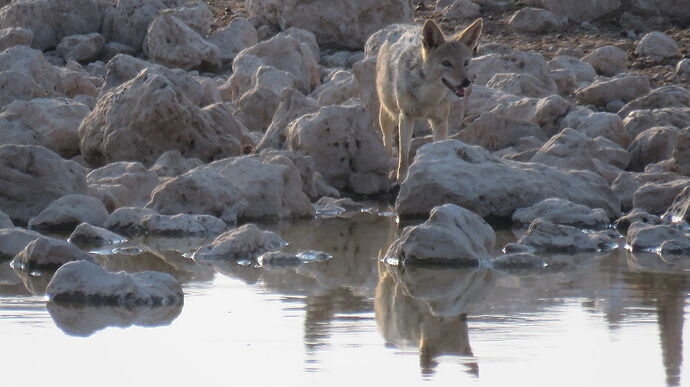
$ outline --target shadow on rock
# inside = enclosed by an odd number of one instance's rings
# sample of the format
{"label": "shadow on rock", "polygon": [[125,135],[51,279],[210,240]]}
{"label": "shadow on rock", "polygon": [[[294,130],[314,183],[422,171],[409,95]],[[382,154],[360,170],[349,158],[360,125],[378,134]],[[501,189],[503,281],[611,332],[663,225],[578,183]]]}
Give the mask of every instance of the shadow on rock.
{"label": "shadow on rock", "polygon": [[143,306],[138,307],[108,306],[70,305],[52,302],[47,302],[47,309],[56,326],[68,335],[86,337],[108,327],[116,327],[125,328],[133,326],[152,327],[170,325],[180,314],[184,305],[180,304],[153,307]]}

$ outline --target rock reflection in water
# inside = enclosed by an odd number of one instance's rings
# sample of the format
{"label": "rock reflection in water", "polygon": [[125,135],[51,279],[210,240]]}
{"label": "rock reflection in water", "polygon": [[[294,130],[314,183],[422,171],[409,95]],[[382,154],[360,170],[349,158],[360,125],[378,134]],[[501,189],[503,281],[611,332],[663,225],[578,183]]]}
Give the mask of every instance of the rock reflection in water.
{"label": "rock reflection in water", "polygon": [[468,268],[398,267],[379,264],[379,280],[376,288],[375,303],[375,313],[377,322],[386,342],[397,347],[417,346],[420,354],[420,364],[423,373],[433,373],[436,363],[436,358],[447,355],[471,357],[464,361],[468,373],[478,376],[479,368],[474,359],[468,336],[467,313],[471,311],[473,306],[481,301],[491,286],[493,273],[485,268]]}
{"label": "rock reflection in water", "polygon": [[29,293],[35,295],[44,295],[47,287],[55,272],[55,270],[30,270],[18,267],[14,267],[15,274],[20,278],[24,286]]}
{"label": "rock reflection in water", "polygon": [[124,328],[132,326],[153,327],[171,324],[180,314],[182,310],[182,304],[153,307],[133,307],[103,306],[71,305],[48,302],[47,309],[56,326],[68,335],[86,337],[100,330],[110,327],[117,327]]}

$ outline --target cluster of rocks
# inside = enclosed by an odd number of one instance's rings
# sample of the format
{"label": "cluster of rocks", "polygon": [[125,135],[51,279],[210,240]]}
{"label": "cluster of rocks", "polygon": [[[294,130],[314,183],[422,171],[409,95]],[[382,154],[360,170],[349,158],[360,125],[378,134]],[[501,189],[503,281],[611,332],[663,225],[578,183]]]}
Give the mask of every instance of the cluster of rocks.
{"label": "cluster of rocks", "polygon": [[[121,243],[134,235],[201,236],[216,239],[193,252],[194,260],[247,260],[270,263],[322,259],[320,253],[282,254],[283,240],[252,225],[234,228],[239,221],[310,218],[321,212],[358,206],[347,201],[314,203],[325,197],[386,193],[391,166],[377,128],[378,103],[374,84],[377,50],[386,38],[403,30],[397,22],[412,22],[413,8],[410,0],[366,0],[330,3],[287,0],[249,0],[247,6],[250,18],[236,18],[229,24],[211,32],[212,15],[206,4],[183,0],[15,0],[0,8],[0,194],[0,256],[14,258],[17,268],[55,268],[72,261],[88,261],[64,266],[53,281],[81,283],[78,275],[103,277],[115,294],[141,293],[143,298],[112,297],[56,283],[48,288],[52,298],[142,304],[178,302],[180,291],[166,278],[154,275],[123,277],[101,272],[92,256],[75,247]],[[687,253],[688,187],[690,183],[690,92],[679,86],[652,87],[648,76],[627,71],[627,53],[615,47],[601,47],[585,56],[559,55],[548,61],[540,54],[484,43],[470,66],[477,78],[465,110],[454,106],[450,140],[431,144],[429,135],[415,140],[416,157],[396,199],[396,209],[399,216],[431,217],[425,224],[405,230],[387,254],[408,262],[477,264],[494,256],[495,235],[481,216],[511,217],[529,227],[516,248],[527,263],[526,253],[540,250],[597,251],[617,244],[617,236],[599,229],[631,210],[660,215],[658,224],[629,224],[628,244],[634,249]],[[514,28],[555,29],[568,20],[586,21],[617,8],[622,1],[591,2],[592,7],[569,7],[567,1],[534,1],[547,10],[523,9],[510,20]],[[664,34],[652,33],[639,40],[640,55],[677,56]],[[450,20],[480,17],[484,9],[471,1],[438,1]],[[66,243],[20,227],[38,231],[72,233]],[[678,63],[679,71],[687,71],[687,60]],[[165,284],[159,289],[147,282],[157,280]],[[160,289],[174,295],[159,296]],[[422,125],[416,132],[429,134]]]}

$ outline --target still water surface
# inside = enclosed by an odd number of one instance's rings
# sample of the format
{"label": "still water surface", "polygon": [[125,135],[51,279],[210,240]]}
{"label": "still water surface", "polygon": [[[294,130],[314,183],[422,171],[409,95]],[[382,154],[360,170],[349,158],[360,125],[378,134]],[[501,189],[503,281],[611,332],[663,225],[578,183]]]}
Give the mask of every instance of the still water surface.
{"label": "still water surface", "polygon": [[[0,361],[2,386],[351,386],[355,385],[532,386],[647,386],[690,385],[690,374],[683,360],[687,338],[684,326],[690,282],[683,262],[664,262],[654,255],[634,256],[623,250],[602,256],[582,256],[567,258],[578,263],[560,269],[526,273],[509,273],[486,269],[388,267],[378,261],[399,230],[394,218],[364,215],[349,219],[324,219],[294,224],[262,225],[281,234],[293,250],[317,249],[334,255],[332,260],[295,266],[261,268],[234,264],[201,265],[190,262],[181,254],[204,241],[197,239],[155,239],[131,241],[130,245],[142,247],[104,255],[99,260],[110,270],[157,270],[171,273],[184,283],[185,303],[182,308],[137,309],[109,308],[77,308],[46,304],[43,293],[51,275],[18,277],[6,261],[0,263]],[[499,232],[498,249],[515,237],[508,231]]]}

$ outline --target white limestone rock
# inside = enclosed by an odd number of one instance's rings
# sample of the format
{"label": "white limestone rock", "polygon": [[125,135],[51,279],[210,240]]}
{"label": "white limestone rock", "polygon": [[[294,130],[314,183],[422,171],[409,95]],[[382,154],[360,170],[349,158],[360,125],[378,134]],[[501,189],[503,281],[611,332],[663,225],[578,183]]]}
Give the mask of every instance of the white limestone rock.
{"label": "white limestone rock", "polygon": [[224,159],[194,169],[162,184],[155,189],[147,206],[163,214],[173,215],[181,213],[213,215],[230,224],[234,224],[237,218],[255,219],[260,218],[296,218],[313,216],[314,212],[309,199],[304,192],[299,171],[290,159],[281,155],[254,155]]}
{"label": "white limestone rock", "polygon": [[513,222],[527,225],[538,219],[556,224],[584,228],[595,229],[605,227],[609,222],[609,218],[605,211],[601,209],[592,209],[586,206],[580,205],[567,200],[555,198],[548,198],[530,207],[518,209],[513,213],[512,218]]}
{"label": "white limestone rock", "polygon": [[66,36],[99,32],[106,10],[112,6],[112,1],[106,0],[18,0],[0,9],[0,28],[19,27],[31,30],[33,34],[32,47],[42,50],[53,49]]}
{"label": "white limestone rock", "polygon": [[128,240],[124,237],[112,232],[104,228],[99,227],[86,223],[80,223],[69,236],[68,241],[73,244],[80,246],[103,246],[123,243]]}
{"label": "white limestone rock", "polygon": [[670,36],[658,31],[654,31],[646,34],[638,43],[635,52],[639,55],[658,58],[676,57],[679,53],[679,46]]}
{"label": "white limestone rock", "polygon": [[599,80],[584,88],[580,89],[576,92],[576,99],[579,104],[587,105],[589,104],[601,106],[605,106],[609,101],[620,100],[626,102],[631,101],[650,92],[650,84],[649,77],[645,75],[633,75],[624,74],[608,80]]}
{"label": "white limestone rock", "polygon": [[678,229],[668,225],[652,225],[636,222],[631,225],[628,231],[626,243],[631,246],[632,250],[637,252],[644,251],[654,251],[660,247],[664,242],[674,241],[678,243],[689,242],[690,238]]}
{"label": "white limestone rock", "polygon": [[158,175],[154,172],[147,170],[143,164],[136,162],[115,162],[93,170],[86,176],[89,187],[89,194],[101,200],[111,212],[119,207],[134,206],[143,206],[150,198],[151,192],[159,183]]}
{"label": "white limestone rock", "polygon": [[542,251],[575,253],[573,252],[593,252],[598,249],[596,241],[586,233],[579,229],[571,226],[555,224],[541,219],[537,219],[530,224],[527,233],[520,238],[517,243],[527,245]]}
{"label": "white limestone rock", "polygon": [[559,30],[562,26],[562,22],[558,17],[548,10],[537,8],[527,7],[519,10],[512,15],[509,21],[509,25],[514,29],[521,32],[534,33],[542,33]]}
{"label": "white limestone rock", "polygon": [[406,227],[399,238],[391,245],[386,254],[385,258],[397,258],[403,264],[449,264],[467,266],[476,266],[490,257],[494,248],[496,237],[492,228],[478,215],[468,210],[453,204],[446,204],[432,209],[427,221],[417,226]]}
{"label": "white limestone rock", "polygon": [[323,107],[314,113],[305,115],[292,122],[288,128],[288,145],[290,150],[300,151],[312,157],[318,170],[330,185],[338,189],[346,189],[363,194],[372,194],[387,189],[387,177],[389,170],[389,164],[385,150],[375,131],[371,126],[369,115],[361,104],[343,105]]}
{"label": "white limestone rock", "polygon": [[560,55],[555,57],[548,62],[548,66],[553,70],[560,69],[568,69],[575,72],[577,82],[592,82],[596,77],[596,72],[591,64],[586,61],[582,61],[570,56]]}
{"label": "white limestone rock", "polygon": [[407,177],[402,183],[396,204],[396,208],[399,216],[413,216],[424,215],[435,206],[445,203],[453,203],[464,207],[482,216],[494,215],[501,216],[509,216],[517,209],[531,206],[547,198],[554,197],[564,199],[593,208],[603,208],[609,217],[617,217],[620,211],[620,202],[610,189],[607,182],[597,174],[587,171],[563,171],[557,168],[537,163],[524,163],[505,160],[492,155],[481,147],[471,146],[458,141],[447,140],[426,145],[419,149]]}
{"label": "white limestone rock", "polygon": [[167,273],[148,271],[132,274],[128,274],[124,272],[111,273],[95,263],[79,261],[66,264],[55,273],[46,290],[49,300],[55,303],[95,304],[104,305],[139,306],[153,306],[178,305],[183,303],[184,294],[178,281],[171,275]]}
{"label": "white limestone rock", "polygon": [[85,194],[87,189],[84,168],[74,162],[65,160],[53,152],[45,148],[36,146],[8,145],[1,145],[0,150],[0,182],[0,208],[14,220],[20,223],[25,223],[38,214],[56,199],[69,194]]}
{"label": "white limestone rock", "polygon": [[600,74],[606,76],[613,76],[626,71],[627,65],[627,53],[618,47],[610,46],[603,46],[594,50],[582,58],[582,61],[588,63]]}
{"label": "white limestone rock", "polygon": [[241,51],[258,43],[258,39],[257,32],[253,25],[245,18],[238,17],[234,19],[226,26],[216,31],[208,37],[208,41],[218,47],[221,60],[225,63],[232,62],[236,55]]}
{"label": "white limestone rock", "polygon": [[193,254],[193,259],[198,261],[205,260],[240,260],[251,261],[255,260],[264,253],[281,250],[287,243],[276,233],[269,231],[262,231],[255,225],[250,223],[224,233],[220,235],[210,244],[199,247]]}
{"label": "white limestone rock", "polygon": [[320,45],[352,49],[361,49],[369,36],[385,26],[396,23],[412,21],[414,11],[410,0],[364,0],[353,2],[334,2],[326,0],[320,0],[308,2],[299,2],[295,0],[249,0],[246,6],[250,16],[256,16],[261,21],[285,30],[291,27],[295,27],[314,32]]}
{"label": "white limestone rock", "polygon": [[171,68],[181,68],[185,70],[197,69],[209,71],[214,71],[219,69],[221,65],[220,53],[218,47],[206,40],[181,20],[169,13],[162,13],[149,24],[143,46],[144,53],[153,61]]}
{"label": "white limestone rock", "polygon": [[690,92],[686,88],[675,85],[666,85],[652,90],[649,94],[639,97],[634,100],[629,102],[618,111],[618,115],[623,118],[627,117],[629,113],[636,110],[670,108],[678,107],[681,108],[686,108],[690,107]]}
{"label": "white limestone rock", "polygon": [[8,48],[19,45],[30,46],[33,40],[33,32],[29,29],[17,27],[9,27],[0,29],[0,52],[1,52]]}
{"label": "white limestone rock", "polygon": [[665,109],[644,110],[632,111],[624,120],[624,127],[633,139],[645,130],[653,127],[666,126],[673,126],[679,129],[685,128],[690,120],[690,108],[663,108]]}
{"label": "white limestone rock", "polygon": [[165,152],[160,156],[149,170],[155,173],[160,177],[175,177],[187,172],[199,166],[203,165],[203,162],[197,158],[187,158],[183,157],[179,150],[171,150],[166,152]]}
{"label": "white limestone rock", "polygon": [[673,153],[676,146],[676,138],[679,131],[674,127],[654,127],[645,130],[638,135],[630,145],[629,150],[632,156],[631,162],[629,168],[630,170],[639,172],[644,171],[647,165],[669,159],[673,157]]}
{"label": "white limestone rock", "polygon": [[49,204],[43,211],[35,217],[29,220],[28,227],[35,230],[58,231],[71,231],[81,223],[86,222],[96,226],[101,226],[105,221],[108,216],[108,212],[102,202],[91,196],[76,194],[71,194],[62,197]]}
{"label": "white limestone rock", "polygon": [[[85,105],[74,100],[63,98],[38,98],[28,101],[16,101],[7,105],[0,115],[0,143],[9,143],[29,145],[41,145],[65,157],[71,157],[80,153],[78,131],[81,121],[90,113],[90,109]],[[15,137],[11,140],[6,138],[12,131],[19,131],[25,133],[30,140],[22,140]]]}
{"label": "white limestone rock", "polygon": [[237,71],[235,62],[243,63],[243,57],[250,56],[255,56],[258,60],[257,66],[250,69],[252,76],[257,68],[262,64],[271,66],[289,73],[294,77],[296,86],[302,93],[309,94],[314,88],[320,84],[320,78],[318,62],[319,60],[318,52],[316,55],[308,44],[308,40],[300,39],[294,35],[282,33],[268,40],[260,42],[240,52],[235,58],[233,65],[233,72]]}
{"label": "white limestone rock", "polygon": [[[242,150],[242,141],[227,130],[229,115],[211,114],[205,109],[200,109],[178,88],[162,74],[153,69],[145,69],[135,78],[107,92],[100,98],[96,107],[83,121],[79,129],[81,153],[90,165],[98,166],[116,161],[139,161],[149,165],[153,164],[163,152],[176,148],[186,157],[196,157],[205,161],[241,154]],[[217,109],[211,105],[208,109]]]}
{"label": "white limestone rock", "polygon": [[118,0],[114,7],[111,6],[106,12],[103,19],[102,28],[102,33],[107,41],[112,41],[124,44],[133,48],[138,52],[142,50],[142,46],[148,27],[153,19],[164,9],[175,8],[186,3],[186,0]]}
{"label": "white limestone rock", "polygon": [[628,132],[626,131],[622,120],[618,115],[611,113],[597,112],[584,108],[575,108],[570,110],[566,116],[561,121],[560,125],[561,129],[572,128],[592,138],[603,137],[608,139],[623,147],[627,148],[630,144],[632,139]]}
{"label": "white limestone rock", "polygon": [[497,73],[486,84],[487,87],[497,89],[514,95],[535,98],[543,98],[556,93],[557,89],[553,88],[547,89],[541,81],[532,75],[525,73]]}
{"label": "white limestone rock", "polygon": [[93,262],[91,255],[81,250],[69,242],[52,238],[43,237],[34,240],[26,245],[26,247],[13,258],[12,265],[15,267],[23,270],[44,269],[55,269],[69,262],[76,261],[88,261]]}
{"label": "white limestone rock", "polygon": [[191,235],[207,236],[220,234],[228,227],[223,221],[213,216],[207,215],[193,215],[187,214],[169,215],[151,214],[143,217],[141,221],[142,226],[145,232],[152,235],[182,236]]}
{"label": "white limestone rock", "polygon": [[62,57],[65,61],[74,60],[80,62],[89,62],[95,60],[100,57],[102,51],[105,43],[105,38],[98,33],[93,33],[82,35],[71,35],[66,37],[61,40],[56,49],[58,56]]}

